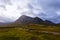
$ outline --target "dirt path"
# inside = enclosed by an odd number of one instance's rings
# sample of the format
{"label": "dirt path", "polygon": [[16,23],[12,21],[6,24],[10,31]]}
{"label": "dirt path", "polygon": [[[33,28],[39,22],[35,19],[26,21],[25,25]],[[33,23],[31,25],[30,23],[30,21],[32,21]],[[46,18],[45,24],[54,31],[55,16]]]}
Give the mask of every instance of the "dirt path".
{"label": "dirt path", "polygon": [[38,32],[49,33],[56,35],[60,35],[60,32],[52,32],[44,31],[40,31]]}

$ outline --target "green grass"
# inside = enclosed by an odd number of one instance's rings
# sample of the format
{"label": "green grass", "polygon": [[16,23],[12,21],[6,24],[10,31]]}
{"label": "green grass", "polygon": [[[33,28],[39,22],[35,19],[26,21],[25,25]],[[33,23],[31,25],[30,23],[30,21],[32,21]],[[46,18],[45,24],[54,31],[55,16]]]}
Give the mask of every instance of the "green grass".
{"label": "green grass", "polygon": [[0,27],[0,40],[60,40],[60,35],[50,34],[52,33],[46,33],[40,32],[38,31],[43,31],[56,32],[60,32],[60,27],[53,27],[52,25],[52,27],[44,25],[32,24],[28,24],[30,25],[15,25],[17,26],[14,25],[10,27],[11,26],[4,27]]}

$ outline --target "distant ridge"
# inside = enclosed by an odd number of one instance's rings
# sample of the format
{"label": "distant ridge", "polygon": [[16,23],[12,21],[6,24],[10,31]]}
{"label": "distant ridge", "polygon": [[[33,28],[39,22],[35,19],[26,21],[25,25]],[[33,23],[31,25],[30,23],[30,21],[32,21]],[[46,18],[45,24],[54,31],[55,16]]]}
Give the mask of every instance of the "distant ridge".
{"label": "distant ridge", "polygon": [[56,24],[48,20],[43,21],[41,18],[37,17],[33,18],[25,15],[22,15],[20,18],[15,21],[15,23],[19,23],[22,24],[22,23],[26,24],[30,23],[35,24],[41,24],[50,25],[54,25]]}
{"label": "distant ridge", "polygon": [[43,23],[46,25],[56,25],[56,24],[48,20],[45,20]]}

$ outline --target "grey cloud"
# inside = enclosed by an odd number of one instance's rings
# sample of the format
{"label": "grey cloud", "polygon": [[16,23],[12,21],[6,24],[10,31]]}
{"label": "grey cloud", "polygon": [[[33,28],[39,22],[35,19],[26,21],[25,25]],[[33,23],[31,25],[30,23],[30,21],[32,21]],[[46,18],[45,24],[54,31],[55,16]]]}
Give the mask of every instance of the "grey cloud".
{"label": "grey cloud", "polygon": [[12,22],[12,19],[5,17],[0,16],[0,22]]}
{"label": "grey cloud", "polygon": [[0,7],[5,8],[5,6],[4,5],[0,5]]}
{"label": "grey cloud", "polygon": [[34,8],[34,6],[30,4],[26,5],[29,6],[27,7],[33,10]]}
{"label": "grey cloud", "polygon": [[[41,8],[42,8],[43,11],[38,14],[37,12],[37,16],[38,16],[43,19],[51,20],[56,21],[54,20],[59,20],[59,21],[56,22],[60,22],[59,18],[58,14],[55,12],[60,11],[60,0],[33,0],[31,4],[33,5],[33,7],[37,9],[37,8],[35,7],[38,7],[38,9]],[[30,4],[30,6],[31,6],[31,5]],[[41,9],[40,10],[41,12]],[[33,10],[32,9],[32,11],[33,11]]]}
{"label": "grey cloud", "polygon": [[1,3],[2,1],[5,5],[6,4],[12,5],[11,0],[1,0]]}
{"label": "grey cloud", "polygon": [[6,6],[4,5],[0,5],[0,7],[4,9],[5,10],[6,10]]}

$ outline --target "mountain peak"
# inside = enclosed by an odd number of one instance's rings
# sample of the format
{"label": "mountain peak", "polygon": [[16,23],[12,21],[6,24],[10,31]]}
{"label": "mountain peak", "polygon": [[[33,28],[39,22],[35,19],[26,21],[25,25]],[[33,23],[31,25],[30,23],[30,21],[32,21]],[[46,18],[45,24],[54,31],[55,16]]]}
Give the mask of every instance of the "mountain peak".
{"label": "mountain peak", "polygon": [[19,19],[14,22],[19,23],[27,24],[26,23],[38,24],[48,24],[46,25],[50,24],[48,25],[53,25],[54,23],[48,20],[43,21],[41,18],[37,17],[33,18],[25,15],[22,15]]}
{"label": "mountain peak", "polygon": [[18,23],[27,23],[27,22],[32,20],[34,18],[24,15],[23,15],[17,20],[15,21]]}
{"label": "mountain peak", "polygon": [[33,23],[38,24],[44,21],[38,17],[33,18],[25,15],[23,15],[15,22],[22,23]]}
{"label": "mountain peak", "polygon": [[37,17],[36,17],[33,19],[43,21],[41,18]]}
{"label": "mountain peak", "polygon": [[27,17],[29,16],[23,15],[20,17]]}

